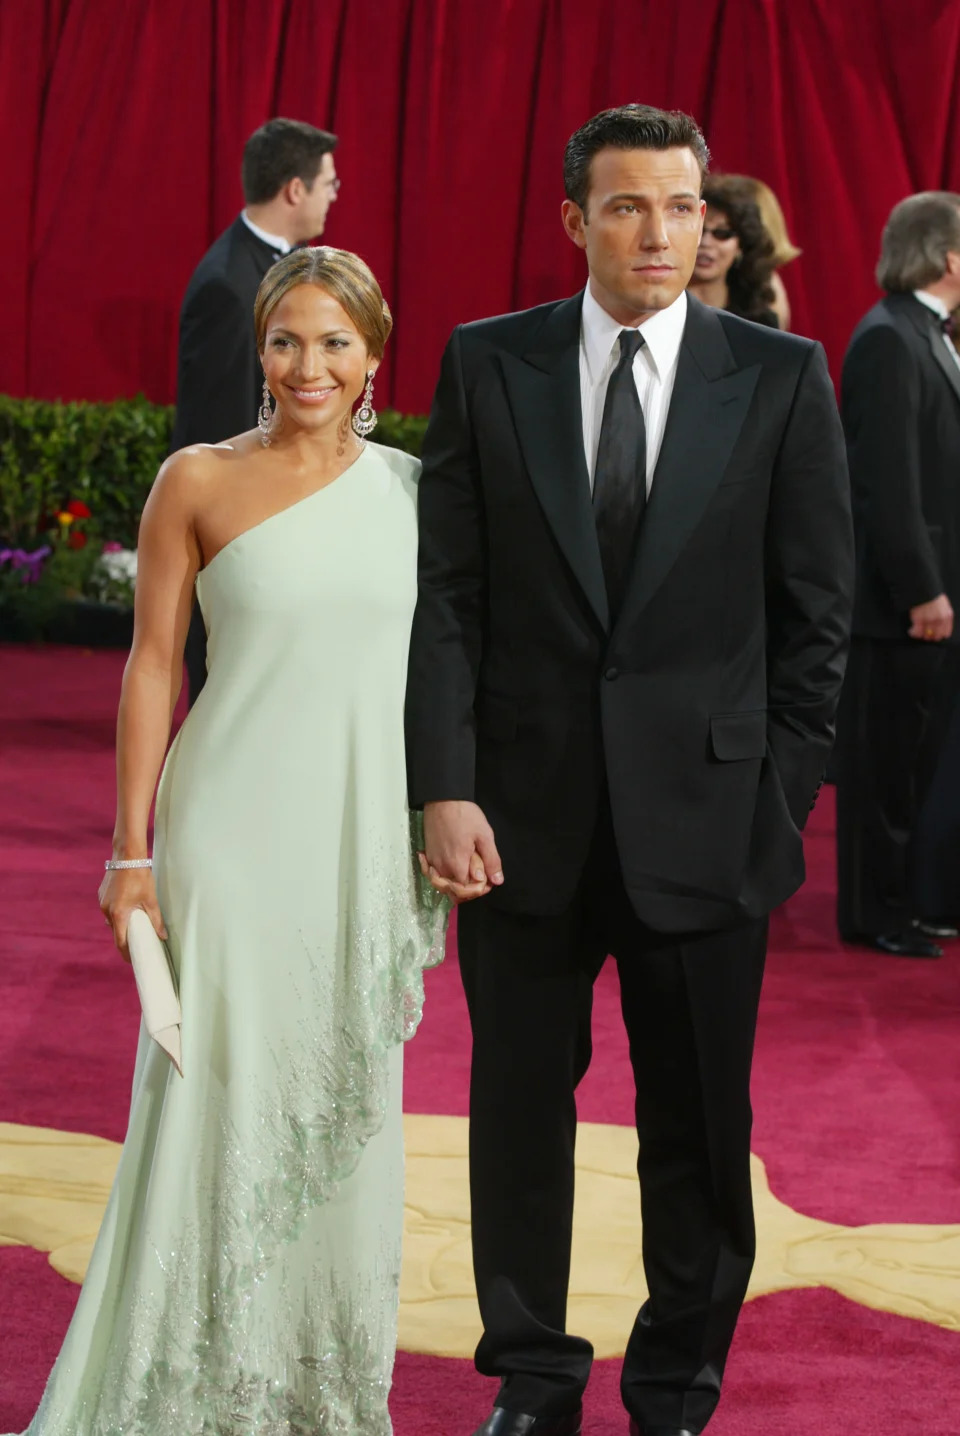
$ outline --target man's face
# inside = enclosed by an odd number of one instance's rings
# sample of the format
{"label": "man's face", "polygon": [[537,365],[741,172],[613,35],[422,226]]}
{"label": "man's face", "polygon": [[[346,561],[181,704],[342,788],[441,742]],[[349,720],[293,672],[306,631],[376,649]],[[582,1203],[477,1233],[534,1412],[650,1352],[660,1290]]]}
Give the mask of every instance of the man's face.
{"label": "man's face", "polygon": [[960,306],[960,251],[949,251],[946,257],[946,269],[944,277],[945,285],[950,287],[944,297],[948,308],[953,312]]}
{"label": "man's face", "polygon": [[700,199],[701,176],[696,158],[689,148],[658,150],[604,148],[592,158],[586,211],[568,199],[563,205],[563,221],[568,234],[586,253],[593,295],[614,318],[627,325],[669,306],[687,286],[695,265],[705,207]]}
{"label": "man's face", "polygon": [[336,200],[339,186],[332,153],[326,153],[322,158],[320,169],[311,187],[303,186],[298,207],[298,239],[302,242],[322,235],[330,206]]}

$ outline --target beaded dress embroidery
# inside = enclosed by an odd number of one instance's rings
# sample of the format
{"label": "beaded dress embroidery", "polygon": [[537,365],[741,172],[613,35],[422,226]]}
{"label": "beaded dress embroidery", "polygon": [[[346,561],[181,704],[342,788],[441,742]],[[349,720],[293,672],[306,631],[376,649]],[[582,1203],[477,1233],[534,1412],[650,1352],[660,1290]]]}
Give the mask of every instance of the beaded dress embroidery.
{"label": "beaded dress embroidery", "polygon": [[403,1204],[401,1044],[415,1032],[423,1008],[423,969],[442,957],[447,908],[418,876],[406,804],[402,722],[407,648],[416,590],[416,461],[370,444],[335,483],[237,537],[199,574],[198,593],[208,629],[209,681],[169,753],[156,804],[155,872],[181,991],[184,1077],[141,1032],[128,1133],[116,1180],[76,1313],[28,1436],[390,1436],[387,1404],[395,1346]]}

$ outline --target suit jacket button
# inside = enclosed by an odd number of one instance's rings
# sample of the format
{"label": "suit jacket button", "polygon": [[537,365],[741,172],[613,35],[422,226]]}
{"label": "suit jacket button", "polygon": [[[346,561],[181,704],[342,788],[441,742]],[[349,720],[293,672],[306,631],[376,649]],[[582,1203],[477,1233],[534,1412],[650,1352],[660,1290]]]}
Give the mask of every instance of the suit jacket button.
{"label": "suit jacket button", "polygon": [[611,666],[604,673],[604,678],[609,681],[615,681],[620,675],[620,671],[618,668]]}

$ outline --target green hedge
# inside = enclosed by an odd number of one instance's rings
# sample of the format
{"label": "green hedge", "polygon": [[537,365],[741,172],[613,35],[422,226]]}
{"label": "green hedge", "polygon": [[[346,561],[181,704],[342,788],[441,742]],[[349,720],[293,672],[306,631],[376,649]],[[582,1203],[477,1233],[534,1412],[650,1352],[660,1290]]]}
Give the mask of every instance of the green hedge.
{"label": "green hedge", "polygon": [[[142,397],[109,403],[51,402],[0,396],[0,547],[34,548],[45,541],[51,517],[73,499],[87,504],[93,516],[84,522],[89,538],[115,542],[134,548],[140,513],[156,472],[169,450],[174,409],[150,403]],[[418,455],[427,419],[387,410],[380,414],[375,439],[380,442]]]}

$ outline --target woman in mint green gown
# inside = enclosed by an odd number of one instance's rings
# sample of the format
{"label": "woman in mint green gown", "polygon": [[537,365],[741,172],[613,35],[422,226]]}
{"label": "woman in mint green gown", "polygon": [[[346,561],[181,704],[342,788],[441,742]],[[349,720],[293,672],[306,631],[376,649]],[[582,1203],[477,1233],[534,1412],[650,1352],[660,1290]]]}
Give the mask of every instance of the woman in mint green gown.
{"label": "woman in mint green gown", "polygon": [[354,255],[319,248],[293,252],[270,271],[258,297],[256,320],[267,380],[277,405],[257,430],[221,445],[183,450],[161,469],[142,520],[135,639],[124,680],[118,728],[118,809],[114,859],[146,857],[148,813],[177,695],[194,585],[208,629],[208,681],[166,758],[157,796],[153,876],[145,867],[108,872],[100,903],[123,952],[130,909],[142,905],[168,940],[182,1005],[183,1077],[157,1045],[141,1033],[128,1132],[111,1197],[73,1320],[29,1436],[349,1436],[390,1431],[387,1403],[395,1347],[403,1199],[400,1053],[421,1018],[424,967],[441,959],[446,906],[419,876],[405,796],[402,714],[408,639],[416,592],[416,460],[398,451],[360,443],[351,426],[352,409],[382,355],[391,320],[373,276]]}

